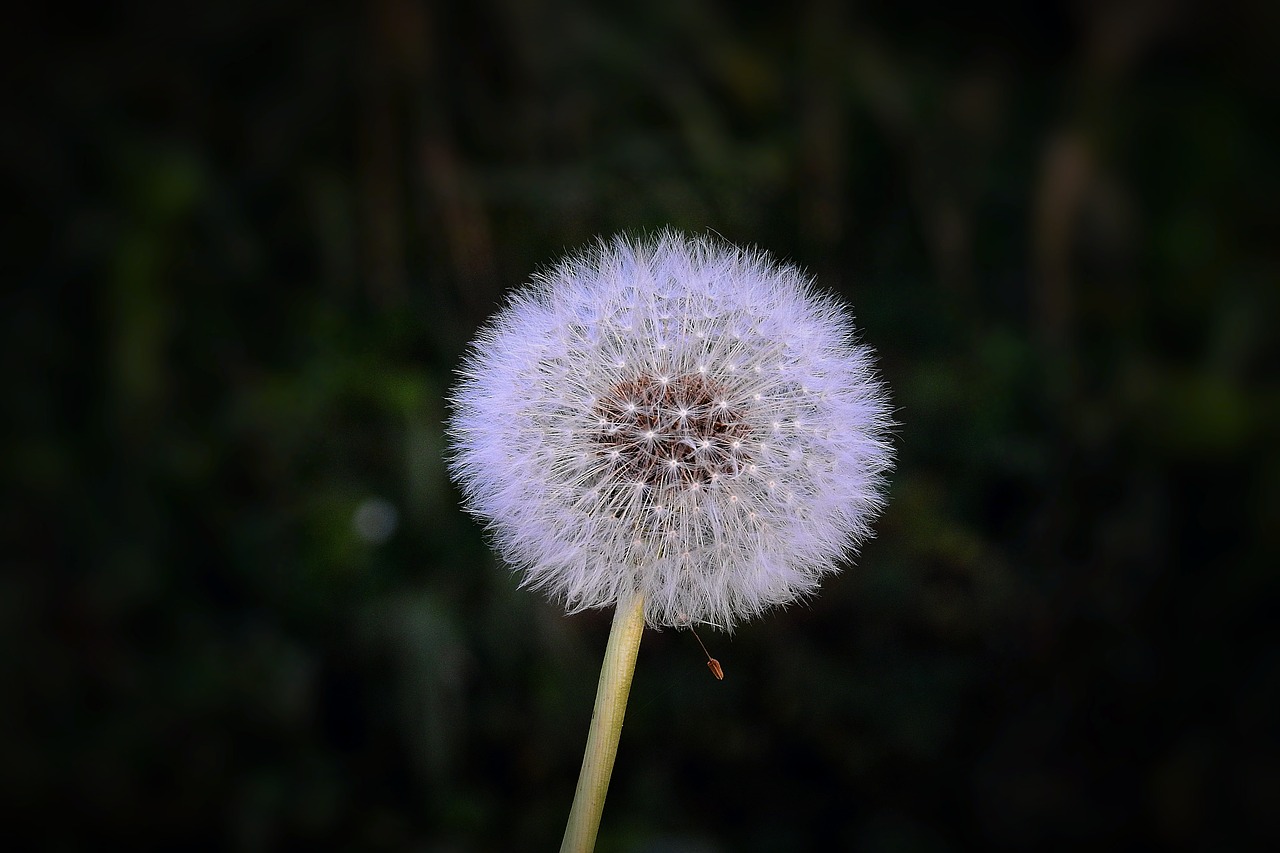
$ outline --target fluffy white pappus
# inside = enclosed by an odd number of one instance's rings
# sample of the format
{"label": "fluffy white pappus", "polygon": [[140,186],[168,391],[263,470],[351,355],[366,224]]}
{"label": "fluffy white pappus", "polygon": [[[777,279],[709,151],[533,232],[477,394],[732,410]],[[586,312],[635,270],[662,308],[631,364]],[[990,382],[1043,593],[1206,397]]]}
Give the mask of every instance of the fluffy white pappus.
{"label": "fluffy white pappus", "polygon": [[639,589],[652,627],[710,624],[730,631],[735,623],[810,594],[872,534],[871,523],[882,507],[885,476],[892,466],[891,416],[885,388],[876,377],[869,348],[859,345],[846,305],[815,290],[802,270],[710,238],[691,238],[669,230],[648,238],[604,240],[535,276],[480,330],[467,355],[451,398],[450,469],[469,512],[485,522],[502,557],[523,573],[524,585],[544,590],[572,611],[617,604]]}

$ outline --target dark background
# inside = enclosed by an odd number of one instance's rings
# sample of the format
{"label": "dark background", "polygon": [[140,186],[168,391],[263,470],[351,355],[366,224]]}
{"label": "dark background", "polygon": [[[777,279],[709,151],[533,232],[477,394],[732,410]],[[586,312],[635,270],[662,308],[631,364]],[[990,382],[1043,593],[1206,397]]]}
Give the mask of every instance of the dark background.
{"label": "dark background", "polygon": [[851,300],[897,406],[899,464],[877,539],[813,601],[705,639],[728,675],[714,682],[689,634],[646,633],[600,839],[601,851],[696,851],[1062,849],[1108,840],[1133,848],[1229,850],[1280,844],[1280,647],[1273,632],[1280,536],[1276,137],[1278,5],[1137,1],[1049,4],[800,3],[763,10],[707,0],[608,11],[579,2],[229,2],[20,7],[6,12],[0,157],[4,196],[4,477],[0,755],[2,834],[52,850],[94,849],[111,839],[137,849],[508,851],[557,848],[582,753],[609,613],[565,616],[498,566],[442,468],[444,397],[465,343],[510,287],[595,235],[671,226],[759,246],[803,266]]}

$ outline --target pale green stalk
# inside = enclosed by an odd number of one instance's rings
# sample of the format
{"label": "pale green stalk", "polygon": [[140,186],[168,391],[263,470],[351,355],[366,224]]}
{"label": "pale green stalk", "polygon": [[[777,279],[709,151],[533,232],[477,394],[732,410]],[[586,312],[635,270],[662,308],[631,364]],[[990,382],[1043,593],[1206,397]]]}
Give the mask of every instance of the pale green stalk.
{"label": "pale green stalk", "polygon": [[620,603],[615,613],[602,667],[587,744],[573,803],[561,848],[561,853],[590,853],[594,848],[610,777],[617,751],[628,696],[645,621],[643,595],[637,591],[629,601]]}

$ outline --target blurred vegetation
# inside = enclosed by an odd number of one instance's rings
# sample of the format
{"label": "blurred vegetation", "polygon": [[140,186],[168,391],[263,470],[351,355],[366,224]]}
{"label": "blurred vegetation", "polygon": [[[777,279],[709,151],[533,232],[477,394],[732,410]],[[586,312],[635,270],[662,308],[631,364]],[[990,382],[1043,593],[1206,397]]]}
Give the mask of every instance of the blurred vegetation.
{"label": "blurred vegetation", "polygon": [[465,342],[510,286],[595,234],[673,226],[755,244],[802,265],[850,299],[896,397],[900,464],[878,539],[812,602],[706,639],[728,675],[712,681],[690,636],[670,631],[646,635],[601,837],[601,851],[1065,849],[1103,841],[1139,848],[1224,850],[1280,845],[1280,655],[1273,626],[1280,559],[1277,346],[1276,157],[1277,7],[1136,0],[1064,4],[846,4],[828,0],[748,10],[709,0],[605,10],[580,2],[310,4],[287,0],[204,4],[123,3],[76,9],[30,3],[8,13],[1,179],[8,199],[4,341],[8,569],[0,577],[5,696],[0,708],[5,837],[50,850],[96,849],[109,841],[150,849],[554,850],[571,800],[609,614],[566,617],[497,566],[476,525],[460,513],[441,462],[444,397]]}

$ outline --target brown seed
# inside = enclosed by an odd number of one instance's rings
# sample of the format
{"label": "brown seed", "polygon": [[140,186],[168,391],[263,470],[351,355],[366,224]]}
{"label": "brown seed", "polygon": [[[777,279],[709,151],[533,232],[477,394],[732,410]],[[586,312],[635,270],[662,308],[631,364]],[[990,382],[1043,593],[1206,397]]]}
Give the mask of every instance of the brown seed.
{"label": "brown seed", "polygon": [[718,660],[710,657],[707,661],[707,666],[716,679],[723,680],[724,676],[723,670]]}

